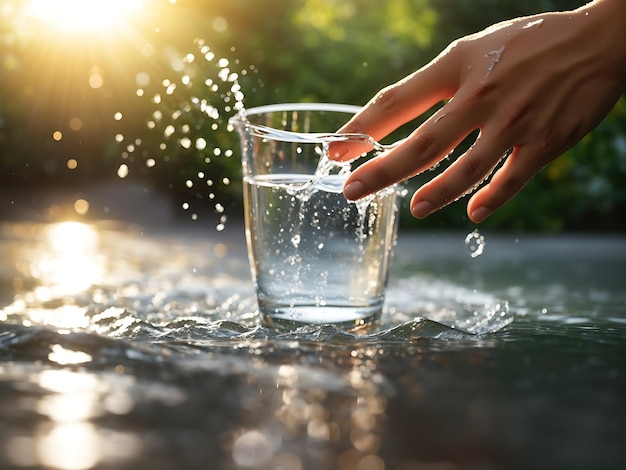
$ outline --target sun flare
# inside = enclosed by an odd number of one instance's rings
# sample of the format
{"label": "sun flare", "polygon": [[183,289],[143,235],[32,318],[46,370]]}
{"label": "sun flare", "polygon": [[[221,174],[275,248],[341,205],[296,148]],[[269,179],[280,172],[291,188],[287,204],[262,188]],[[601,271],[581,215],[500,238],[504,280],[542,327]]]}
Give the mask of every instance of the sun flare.
{"label": "sun flare", "polygon": [[142,0],[28,0],[27,11],[34,17],[56,29],[65,32],[78,32],[98,30],[107,30],[123,24],[128,17],[139,10],[142,5]]}

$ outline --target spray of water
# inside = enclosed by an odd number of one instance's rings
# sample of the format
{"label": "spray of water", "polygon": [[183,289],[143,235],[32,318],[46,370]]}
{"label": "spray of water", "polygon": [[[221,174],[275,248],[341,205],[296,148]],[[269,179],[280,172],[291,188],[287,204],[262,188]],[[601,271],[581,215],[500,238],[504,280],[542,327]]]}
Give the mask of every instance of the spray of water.
{"label": "spray of water", "polygon": [[[157,73],[142,71],[136,75],[135,99],[141,100],[142,109],[148,110],[145,120],[145,126],[138,131],[139,136],[134,138],[118,131],[114,139],[121,148],[121,160],[117,172],[118,177],[125,178],[132,175],[133,171],[142,174],[152,172],[164,175],[170,180],[165,184],[169,190],[185,192],[188,196],[181,204],[182,210],[188,212],[192,220],[199,219],[207,203],[213,206],[213,213],[217,218],[216,230],[223,230],[227,219],[224,202],[218,201],[220,194],[235,193],[238,178],[233,178],[239,167],[238,161],[228,161],[236,153],[232,150],[237,144],[228,126],[228,117],[244,107],[244,94],[239,83],[240,75],[257,72],[255,66],[239,71],[239,62],[218,56],[204,40],[196,38],[193,52],[179,54],[168,50],[168,69]],[[116,121],[122,121],[124,116],[120,111],[113,116]]]}

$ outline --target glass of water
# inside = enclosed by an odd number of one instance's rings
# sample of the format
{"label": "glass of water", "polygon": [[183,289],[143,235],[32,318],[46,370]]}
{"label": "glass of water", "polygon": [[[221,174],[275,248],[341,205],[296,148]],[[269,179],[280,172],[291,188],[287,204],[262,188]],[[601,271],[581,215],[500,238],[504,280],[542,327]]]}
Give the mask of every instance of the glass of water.
{"label": "glass of water", "polygon": [[358,134],[339,134],[333,133],[361,108],[354,106],[316,103],[268,105],[241,111],[229,121],[239,133],[242,154],[246,235],[252,274],[255,283],[259,308],[265,324],[284,329],[291,329],[307,324],[330,324],[347,329],[362,328],[375,322],[381,314],[391,258],[396,239],[398,222],[399,190],[395,185],[358,201],[348,201],[342,194],[343,185],[355,163],[335,162],[327,158],[328,147],[332,142],[354,140],[373,149],[382,147],[369,136]]}

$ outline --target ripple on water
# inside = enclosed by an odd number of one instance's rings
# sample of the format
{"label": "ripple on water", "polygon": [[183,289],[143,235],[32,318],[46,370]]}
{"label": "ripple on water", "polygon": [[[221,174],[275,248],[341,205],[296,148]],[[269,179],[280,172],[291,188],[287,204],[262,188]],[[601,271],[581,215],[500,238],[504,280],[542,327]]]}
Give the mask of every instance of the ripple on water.
{"label": "ripple on water", "polygon": [[[5,358],[24,359],[60,364],[108,364],[112,366],[139,363],[160,367],[164,357],[176,357],[179,364],[194,359],[197,352],[226,348],[251,354],[260,351],[286,356],[302,346],[338,348],[348,345],[396,345],[400,347],[426,339],[456,341],[490,333],[507,326],[514,319],[507,302],[490,294],[465,288],[450,282],[415,276],[394,281],[388,288],[386,306],[380,322],[369,330],[356,333],[329,326],[306,326],[290,332],[278,331],[261,325],[255,294],[244,257],[231,256],[227,258],[199,257],[196,253],[209,252],[213,247],[203,239],[177,242],[167,237],[163,239],[144,237],[139,242],[131,235],[102,233],[100,250],[114,252],[122,264],[109,266],[95,285],[75,295],[49,289],[44,299],[37,292],[38,284],[16,295],[13,301],[1,309],[0,352]],[[169,253],[168,257],[154,258],[153,253]]]}
{"label": "ripple on water", "polygon": [[[266,342],[269,347],[280,350],[283,344],[287,351],[291,342],[323,343],[329,347],[350,344],[384,343],[404,345],[408,342],[425,338],[449,340],[466,338],[495,331],[509,324],[513,319],[506,302],[486,294],[441,281],[430,281],[419,278],[409,278],[400,281],[388,291],[390,300],[379,324],[365,332],[354,333],[326,325],[308,325],[287,333],[262,326],[256,308],[254,293],[244,297],[235,292],[220,304],[211,296],[205,296],[203,301],[196,296],[192,314],[184,301],[187,294],[183,291],[170,293],[170,301],[165,308],[155,311],[154,298],[137,286],[131,290],[121,287],[103,296],[103,286],[96,288],[98,298],[115,299],[117,303],[128,306],[104,305],[85,295],[74,300],[72,311],[80,311],[81,322],[68,329],[67,321],[56,324],[54,318],[62,318],[55,303],[48,303],[51,307],[47,316],[44,308],[19,300],[4,308],[2,312],[6,318],[0,338],[0,349],[9,355],[22,354],[41,356],[48,360],[51,345],[60,345],[66,351],[80,351],[92,358],[121,357],[144,360],[146,344],[204,347],[246,345],[254,341]],[[120,299],[120,292],[126,292],[126,297]]]}

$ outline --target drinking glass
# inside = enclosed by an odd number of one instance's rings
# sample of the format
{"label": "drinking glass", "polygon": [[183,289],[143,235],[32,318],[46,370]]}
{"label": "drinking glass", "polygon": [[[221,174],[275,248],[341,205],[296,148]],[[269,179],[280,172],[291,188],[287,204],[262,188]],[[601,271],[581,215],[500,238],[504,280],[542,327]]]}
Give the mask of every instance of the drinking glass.
{"label": "drinking glass", "polygon": [[265,324],[283,329],[290,329],[309,324],[329,324],[346,329],[360,328],[372,324],[381,315],[392,253],[396,242],[400,193],[396,185],[357,201],[348,201],[342,194],[343,184],[356,162],[333,162],[327,158],[328,148],[334,142],[353,141],[360,145],[366,144],[374,153],[385,148],[369,136],[361,134],[336,134],[336,130],[361,108],[355,106],[318,103],[296,103],[271,105],[242,110],[229,121],[239,134],[243,172],[245,225],[248,253],[260,311]]}

